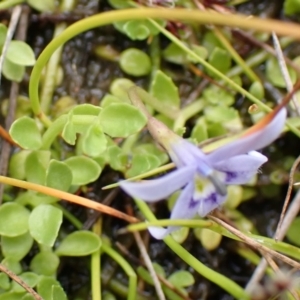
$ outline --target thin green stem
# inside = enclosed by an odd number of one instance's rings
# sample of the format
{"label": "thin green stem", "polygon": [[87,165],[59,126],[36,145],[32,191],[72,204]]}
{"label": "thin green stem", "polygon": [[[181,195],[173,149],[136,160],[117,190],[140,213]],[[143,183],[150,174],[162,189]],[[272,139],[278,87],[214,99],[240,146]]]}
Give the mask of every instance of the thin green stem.
{"label": "thin green stem", "polygon": [[[91,277],[92,299],[95,300],[101,300],[101,272],[100,274],[101,266],[101,247],[99,250],[94,252],[91,256]],[[103,219],[99,218],[93,227],[93,232],[97,234],[99,236],[101,236],[102,228],[102,220]]]}
{"label": "thin green stem", "polygon": [[[270,53],[264,50],[261,50],[251,56],[245,61],[246,65],[252,68],[261,64],[269,57],[270,57]],[[238,65],[234,67],[227,73],[226,72],[226,76],[231,77],[239,75],[243,73],[243,70],[240,65]],[[283,48],[288,46],[289,45],[293,42],[293,39],[289,38],[281,38],[280,43]]]}
{"label": "thin green stem", "polygon": [[[128,179],[125,180],[129,181],[135,181],[149,177],[165,172],[174,168],[175,166],[175,164],[174,163],[170,163],[163,166],[156,168],[153,170],[149,171],[137,176],[132,177]],[[114,188],[119,186],[120,183],[115,183],[113,184],[112,184],[102,187],[103,190]]]}
{"label": "thin green stem", "polygon": [[227,39],[219,28],[215,27],[214,27],[213,31],[216,36],[222,44],[230,54],[233,59],[241,68],[244,72],[249,78],[251,80],[254,82],[259,81],[257,82],[261,82],[259,78],[249,66],[242,58],[233,47],[232,45]]}
{"label": "thin green stem", "polygon": [[63,213],[63,216],[77,229],[81,229],[83,224],[71,213],[61,205],[58,203],[53,204],[53,205],[60,209]]}
{"label": "thin green stem", "polygon": [[[50,108],[55,87],[57,78],[57,74],[63,48],[59,47],[52,55],[46,67],[46,70],[41,91],[41,109],[46,113],[48,113]],[[56,25],[53,38],[54,38],[63,32],[66,28],[66,24],[64,23]]]}
{"label": "thin green stem", "polygon": [[[249,299],[249,295],[238,285],[227,277],[209,268],[203,264],[192,255],[173,239],[173,238],[169,236],[165,238],[164,237],[164,241],[172,250],[175,253],[184,261],[191,267],[197,271],[201,275],[222,288],[232,295],[234,297],[239,300],[244,299]],[[154,222],[156,219],[146,203],[139,200],[135,200],[137,205],[148,221]]]}
{"label": "thin green stem", "polygon": [[181,110],[179,115],[177,119],[175,120],[173,128],[174,130],[175,131],[185,126],[186,121],[195,115],[202,111],[205,105],[203,100],[201,99],[198,100],[193,102]]}
{"label": "thin green stem", "polygon": [[[128,288],[119,281],[113,278],[110,278],[107,284],[107,287],[115,294],[119,296],[123,299],[124,298],[128,295]],[[136,298],[136,300],[152,300],[154,299],[150,296],[145,296],[137,293]],[[102,274],[102,278],[104,277]]]}
{"label": "thin green stem", "polygon": [[139,137],[139,134],[134,134],[125,139],[121,147],[123,152],[123,153],[128,154],[130,154],[131,153],[135,143],[136,143]]}
{"label": "thin green stem", "polygon": [[[300,38],[300,26],[295,24],[271,20],[261,19],[253,17],[250,19],[244,16],[238,15],[225,15],[212,13],[207,11],[203,12],[195,10],[190,10],[175,8],[177,9],[143,8],[137,9],[128,9],[116,11],[111,11],[99,14],[86,18],[75,23],[70,26],[63,32],[49,43],[39,57],[33,69],[29,85],[29,93],[34,114],[40,118],[48,127],[51,122],[42,110],[39,101],[38,88],[41,75],[43,69],[53,53],[57,49],[70,39],[79,34],[90,29],[120,21],[153,18],[161,18],[169,20],[178,20],[182,21],[187,20],[205,24],[225,25],[234,27],[238,27],[261,31],[274,32],[280,35],[285,35]],[[236,84],[238,92],[242,90],[243,95],[250,96]],[[194,58],[196,54],[188,49],[192,54]],[[257,100],[250,94],[251,98]],[[209,64],[209,69],[213,68]],[[174,36],[171,37],[173,41]]]}
{"label": "thin green stem", "polygon": [[[252,263],[257,266],[260,262],[261,261],[261,257],[260,257],[254,252],[251,249],[247,248],[238,247],[236,250],[236,251],[238,254]],[[269,267],[266,269],[266,273],[270,276],[272,276],[274,275],[274,271]],[[290,292],[287,295],[289,300],[293,300],[295,299]]]}
{"label": "thin green stem", "polygon": [[[68,120],[68,116],[65,114],[57,118],[45,132],[42,137],[42,145],[41,150],[45,150],[49,149],[52,144],[57,137],[62,133],[64,127]],[[72,123],[75,125],[88,125],[92,123],[98,116],[88,115],[73,115],[72,118]]]}
{"label": "thin green stem", "polygon": [[138,87],[136,87],[128,93],[131,100],[134,100],[134,96],[139,97],[142,101],[143,103],[148,104],[157,111],[163,114],[171,119],[176,120],[178,117],[180,113],[179,109],[163,103],[159,100],[154,97],[144,90]]}
{"label": "thin green stem", "polygon": [[[153,79],[155,75],[156,71],[160,69],[161,59],[161,52],[159,40],[159,36],[154,36],[150,45],[150,55],[152,63],[151,78]],[[152,80],[149,81],[152,82]]]}
{"label": "thin green stem", "polygon": [[[261,261],[261,257],[257,255],[254,251],[248,248],[240,247],[238,247],[235,251],[241,256],[249,261],[253,264],[257,266],[260,262]],[[273,275],[274,273],[274,272],[270,267],[266,269],[266,273],[269,275]]]}
{"label": "thin green stem", "polygon": [[[228,231],[224,228],[213,222],[208,220],[162,220],[150,219],[149,218],[150,222],[141,223],[129,225],[127,228],[131,231],[144,230],[150,226],[184,226],[194,228],[206,228],[218,233],[222,234],[222,235],[235,240],[240,241],[238,237]],[[273,239],[262,236],[249,233],[242,233],[246,236],[267,247],[273,250],[278,251],[284,254],[292,257],[299,260],[300,258],[300,248],[291,245],[283,242],[276,241]]]}
{"label": "thin green stem", "polygon": [[111,247],[105,243],[103,243],[102,246],[102,251],[106,253],[108,255],[120,265],[129,278],[129,288],[127,298],[129,300],[134,300],[136,299],[137,289],[137,275],[127,261],[117,252]]}
{"label": "thin green stem", "polygon": [[61,133],[64,127],[68,120],[68,116],[66,115],[61,115],[61,116],[57,118],[45,132],[42,137],[42,144],[41,148],[42,150],[46,150],[50,148],[53,142]]}
{"label": "thin green stem", "polygon": [[[239,92],[250,100],[257,105],[265,110],[265,111],[270,112],[272,109],[262,102],[257,98],[253,95],[244,89],[239,85],[211,65],[193,51],[190,49],[175,36],[170,33],[156,22],[152,20],[150,20],[152,24],[156,27],[169,39],[175,44],[183,50],[190,55],[207,69],[208,69],[234,89]],[[290,122],[286,121],[287,125],[294,134],[300,137],[300,130],[293,126]]]}

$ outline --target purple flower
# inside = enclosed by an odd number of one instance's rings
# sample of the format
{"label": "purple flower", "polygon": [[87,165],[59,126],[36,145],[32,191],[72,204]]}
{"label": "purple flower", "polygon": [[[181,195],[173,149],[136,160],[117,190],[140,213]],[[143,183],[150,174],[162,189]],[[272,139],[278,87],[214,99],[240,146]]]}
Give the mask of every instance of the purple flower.
{"label": "purple flower", "polygon": [[[158,121],[152,117],[148,117],[148,128],[153,137],[157,139],[167,150],[177,169],[157,179],[139,182],[121,181],[120,187],[130,195],[148,202],[155,202],[166,198],[176,191],[182,189],[181,193],[177,200],[170,217],[172,219],[191,219],[198,213],[202,218],[225,202],[227,189],[226,186],[230,184],[243,184],[248,182],[257,172],[261,165],[267,161],[267,157],[255,151],[268,145],[278,137],[282,130],[286,119],[286,109],[284,107],[275,114],[261,122],[259,126],[253,127],[238,139],[223,146],[208,154],[204,154],[201,150],[191,143],[177,136]],[[156,239],[161,239],[178,228],[171,226],[166,229],[158,227],[150,227],[149,231]]]}

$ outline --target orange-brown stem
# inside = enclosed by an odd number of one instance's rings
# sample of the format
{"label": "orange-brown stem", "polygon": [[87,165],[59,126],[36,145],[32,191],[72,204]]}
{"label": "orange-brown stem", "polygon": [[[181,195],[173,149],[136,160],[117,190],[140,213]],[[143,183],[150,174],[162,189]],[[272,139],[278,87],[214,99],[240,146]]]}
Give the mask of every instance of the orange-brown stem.
{"label": "orange-brown stem", "polygon": [[55,197],[64,200],[84,206],[101,212],[124,220],[130,223],[135,223],[140,221],[137,218],[130,216],[113,208],[97,202],[88,199],[80,196],[75,195],[48,187],[37,184],[11,178],[3,176],[0,176],[0,182],[5,184],[12,185],[17,187],[35,191]]}

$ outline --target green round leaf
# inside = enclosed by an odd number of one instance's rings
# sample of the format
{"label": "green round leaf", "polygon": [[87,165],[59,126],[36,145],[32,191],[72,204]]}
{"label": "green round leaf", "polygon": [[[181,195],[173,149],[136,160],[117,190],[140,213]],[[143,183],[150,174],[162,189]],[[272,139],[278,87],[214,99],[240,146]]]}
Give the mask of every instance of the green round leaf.
{"label": "green round leaf", "polygon": [[204,118],[200,118],[195,126],[193,127],[191,135],[191,138],[195,139],[197,143],[199,143],[208,139],[207,126],[205,121]]}
{"label": "green round leaf", "polygon": [[107,148],[108,160],[111,168],[115,170],[122,171],[126,170],[126,167],[128,163],[128,157],[122,150],[122,149],[117,146],[111,146]]}
{"label": "green round leaf", "polygon": [[52,252],[48,251],[43,251],[38,253],[38,254],[34,256],[30,263],[30,269],[34,272],[41,275],[51,276],[55,274],[59,265],[60,260],[59,259],[57,255]]}
{"label": "green round leaf", "polygon": [[42,138],[40,132],[36,123],[33,119],[26,116],[25,116],[16,120],[12,125],[9,131],[10,134],[13,140],[17,143],[24,149],[37,150],[41,147],[42,143]]}
{"label": "green round leaf", "polygon": [[129,8],[130,6],[130,5],[129,1],[123,0],[108,0],[109,4],[113,7],[118,9],[123,8]]}
{"label": "green round leaf", "polygon": [[[229,71],[231,64],[231,58],[230,54],[226,50],[216,47],[215,47],[209,57],[209,61],[211,65],[224,74],[228,71]],[[217,76],[212,71],[208,70],[207,70],[207,72],[210,76],[215,77]]]}
{"label": "green round leaf", "polygon": [[128,178],[136,176],[151,170],[159,166],[160,164],[160,160],[155,155],[149,154],[143,153],[145,154],[136,154],[133,156],[131,168],[126,172],[126,177]]}
{"label": "green round leaf", "polygon": [[183,287],[187,287],[193,285],[195,282],[193,275],[189,272],[184,270],[180,270],[175,272],[169,276],[168,281],[178,288]]}
{"label": "green round leaf", "polygon": [[[271,57],[267,60],[266,65],[266,75],[268,79],[274,86],[282,88],[286,87],[286,84],[284,79],[277,59],[273,57]],[[288,65],[288,69],[289,75],[293,84],[295,83],[297,78],[296,71],[290,67]]]}
{"label": "green round leaf", "polygon": [[151,71],[151,61],[148,55],[142,51],[138,49],[133,48],[129,48],[127,49],[121,53],[120,60],[120,66],[123,71],[128,74],[134,76],[143,76],[149,74]]}
{"label": "green round leaf", "polygon": [[205,119],[213,123],[221,123],[230,121],[236,118],[238,118],[238,111],[231,107],[221,106],[214,107],[210,106],[205,109]]}
{"label": "green round leaf", "polygon": [[13,292],[9,291],[11,292],[4,293],[0,295],[0,300],[20,300],[20,297],[23,295],[18,292]]}
{"label": "green round leaf", "polygon": [[104,291],[103,296],[103,300],[117,300],[117,298],[111,293],[107,291]]}
{"label": "green round leaf", "polygon": [[72,173],[71,169],[63,162],[60,162],[56,160],[51,160],[49,164],[49,166],[46,172],[46,185],[49,187],[57,189],[63,191],[68,191],[72,183]]}
{"label": "green round leaf", "polygon": [[100,176],[101,170],[100,166],[95,161],[90,158],[83,156],[74,156],[64,161],[67,166],[71,169],[72,173],[72,178],[73,176],[72,183],[74,185],[84,185],[92,182],[96,180]]}
{"label": "green round leaf", "polygon": [[40,280],[37,285],[37,291],[39,295],[44,299],[42,300],[59,300],[57,299],[53,299],[52,294],[52,290],[53,286],[60,286],[60,283],[51,276],[40,276]]}
{"label": "green round leaf", "polygon": [[182,64],[186,62],[187,60],[187,56],[184,50],[183,51],[180,47],[173,43],[170,43],[164,50],[162,54],[163,54],[163,58],[168,61],[177,64]]}
{"label": "green round leaf", "polygon": [[0,273],[0,288],[4,290],[8,290],[10,287],[10,281],[8,275],[7,275],[4,273]]}
{"label": "green round leaf", "polygon": [[287,234],[287,238],[294,244],[298,246],[300,246],[300,238],[299,234],[300,224],[300,217],[298,217],[294,219],[291,225],[288,230]]}
{"label": "green round leaf", "polygon": [[28,231],[28,226],[29,212],[27,209],[20,205],[16,203],[4,203],[0,208],[0,234],[4,236],[13,237],[15,237],[24,234]]}
{"label": "green round leaf", "polygon": [[5,42],[6,37],[7,33],[7,29],[8,30],[6,26],[4,24],[0,24],[0,48],[2,48]]}
{"label": "green round leaf", "polygon": [[87,115],[98,116],[101,110],[102,109],[98,106],[97,106],[90,104],[80,104],[82,105],[78,105],[73,108],[72,107],[72,111],[73,115]]}
{"label": "green round leaf", "polygon": [[[30,272],[25,272],[18,276],[29,286],[32,287],[32,288],[36,286],[39,280],[39,276],[37,274]],[[25,289],[16,282],[14,280],[12,283],[12,290],[20,293],[25,292]]]}
{"label": "green round leaf", "polygon": [[62,136],[65,141],[71,145],[75,145],[76,139],[77,138],[76,134],[75,127],[71,121],[68,121],[65,125],[63,129]]}
{"label": "green round leaf", "polygon": [[91,125],[83,136],[82,143],[82,149],[84,153],[85,154],[92,157],[96,157],[103,153],[106,149],[107,145],[107,140],[98,123],[99,122],[96,123]]}
{"label": "green round leaf", "polygon": [[55,1],[53,0],[45,0],[41,1],[31,0],[27,0],[28,5],[29,5],[35,9],[40,12],[51,12],[55,10]]}
{"label": "green round leaf", "polygon": [[215,249],[219,246],[222,239],[222,235],[205,228],[198,228],[194,231],[196,236],[200,241],[203,246],[206,250],[211,251]]}
{"label": "green round leaf", "polygon": [[18,65],[5,58],[3,64],[3,68],[2,72],[5,78],[12,81],[21,82],[24,76],[25,72],[25,67],[21,65]]}
{"label": "green round leaf", "polygon": [[46,169],[49,163],[51,154],[50,151],[32,151],[27,157],[25,163],[25,169],[26,179],[30,182],[32,182],[43,185],[45,184],[46,176]]}
{"label": "green round leaf", "polygon": [[22,271],[22,267],[19,261],[18,261],[11,257],[6,257],[8,258],[3,259],[1,263],[2,264],[8,269],[17,275],[21,273]]}
{"label": "green round leaf", "polygon": [[225,204],[226,207],[233,209],[237,207],[242,202],[243,196],[243,189],[241,186],[237,185],[229,185],[227,189],[228,193],[227,196],[227,200]]}
{"label": "green round leaf", "polygon": [[252,83],[249,89],[249,92],[257,98],[259,99],[263,99],[264,97],[264,88],[261,82],[257,81],[256,81]]}
{"label": "green round leaf", "polygon": [[169,160],[169,158],[165,151],[162,150],[158,148],[158,147],[151,143],[144,143],[140,145],[139,145],[133,149],[134,153],[139,154],[150,154],[155,156],[160,160],[160,164],[164,164],[168,162]]}
{"label": "green round leaf", "polygon": [[150,32],[149,27],[148,29],[147,24],[145,21],[137,20],[132,20],[127,22],[126,22],[122,29],[132,40],[143,40],[145,39],[149,36]]}
{"label": "green round leaf", "polygon": [[151,88],[150,91],[153,96],[158,99],[162,103],[170,106],[175,108],[179,108],[180,105],[180,101],[179,94],[177,86],[173,83],[172,79],[164,73],[162,71],[158,70],[155,74],[151,84]]}
{"label": "green round leaf", "polygon": [[100,114],[100,121],[103,131],[107,134],[113,137],[127,137],[141,130],[147,123],[147,119],[145,115],[132,105],[124,104],[112,104],[104,108]]}
{"label": "green round leaf", "polygon": [[60,286],[55,285],[53,286],[52,287],[52,299],[55,300],[57,299],[62,300],[68,300],[66,295],[62,287]]}
{"label": "green round leaf", "polygon": [[189,232],[189,228],[187,227],[182,227],[177,230],[171,233],[172,238],[178,243],[181,244],[187,239]]}
{"label": "green round leaf", "polygon": [[117,104],[123,101],[119,98],[115,96],[110,94],[106,94],[102,99],[101,102],[101,107],[103,107],[103,108],[112,104]]}
{"label": "green round leaf", "polygon": [[[216,86],[210,86],[206,88],[203,91],[202,95],[205,100],[209,103],[215,105],[213,106],[219,105],[220,107],[220,104],[226,106],[230,106],[234,104],[235,102],[235,98],[234,94],[227,91]],[[200,102],[202,100],[201,98]]]}
{"label": "green round leaf", "polygon": [[17,196],[16,201],[16,203],[20,204],[24,206],[30,205],[29,206],[35,207],[41,204],[50,204],[54,203],[58,201],[58,199],[51,196],[42,194],[37,192],[31,191],[27,190],[29,191],[24,192]]}
{"label": "green round leaf", "polygon": [[[129,104],[131,103],[130,99],[129,99],[127,91],[130,87],[135,86],[134,82],[126,78],[118,78],[114,80],[113,80],[110,86],[110,91],[113,96],[118,97],[116,98],[120,101],[118,102],[125,102]],[[108,101],[111,102],[108,104],[112,104],[113,101],[112,100]]]}
{"label": "green round leaf", "polygon": [[[207,56],[208,56],[208,52],[206,48],[202,46],[194,45],[192,45],[192,49],[194,53],[201,57],[202,59],[206,60]],[[197,64],[198,63],[198,59],[195,59],[195,57],[189,54],[187,55],[187,59],[193,63]]]}
{"label": "green round leaf", "polygon": [[100,249],[101,243],[99,236],[92,232],[88,231],[76,231],[67,236],[61,243],[56,250],[56,254],[60,256],[84,256],[89,255],[98,250]]}
{"label": "green round leaf", "polygon": [[209,137],[215,137],[227,134],[227,131],[221,123],[216,123],[212,124],[208,124],[207,131]]}
{"label": "green round leaf", "polygon": [[30,153],[30,151],[26,150],[21,150],[21,151],[14,153],[11,157],[9,163],[9,175],[14,178],[21,180],[25,179],[26,174],[25,171],[25,162],[27,158],[27,157]]}
{"label": "green round leaf", "polygon": [[58,234],[62,221],[62,211],[59,209],[50,205],[42,204],[38,206],[31,212],[29,220],[29,230],[32,237],[39,243],[51,247],[53,246]]}
{"label": "green round leaf", "polygon": [[287,15],[292,15],[300,12],[300,2],[297,0],[285,0],[284,3],[284,13]]}
{"label": "green round leaf", "polygon": [[27,255],[31,248],[33,244],[33,239],[30,234],[27,231],[25,234],[14,237],[1,236],[1,240],[2,252],[5,257],[12,257],[17,260],[21,260],[22,259]]}
{"label": "green round leaf", "polygon": [[28,293],[24,295],[21,299],[22,300],[36,300],[36,298],[35,298],[30,294]]}
{"label": "green round leaf", "polygon": [[31,66],[35,64],[35,56],[33,51],[30,47],[29,45],[22,41],[16,40],[12,40],[14,41],[11,41],[8,47],[8,50],[6,54],[6,59],[18,65],[25,66]]}

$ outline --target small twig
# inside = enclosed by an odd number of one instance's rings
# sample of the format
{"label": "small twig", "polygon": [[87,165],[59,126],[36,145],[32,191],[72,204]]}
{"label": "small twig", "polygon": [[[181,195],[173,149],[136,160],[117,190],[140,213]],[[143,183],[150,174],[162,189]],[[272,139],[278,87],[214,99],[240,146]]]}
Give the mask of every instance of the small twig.
{"label": "small twig", "polygon": [[210,215],[209,218],[226,229],[230,232],[235,235],[244,242],[251,246],[259,251],[265,252],[266,253],[272,256],[297,269],[300,270],[300,264],[297,262],[284,255],[266,247],[257,242],[243,234],[242,232],[236,229],[220,219]]}
{"label": "small twig", "polygon": [[[160,282],[162,283],[171,290],[183,299],[186,300],[192,300],[180,290],[172,284],[165,278],[158,274],[157,275],[157,276]],[[135,263],[144,266],[146,266],[144,262],[140,261],[140,260],[130,253],[130,251],[120,243],[118,242],[115,243],[115,244],[119,250],[129,257],[129,259],[133,261]]]}
{"label": "small twig", "polygon": [[267,262],[273,270],[273,271],[278,272],[278,271],[280,272],[279,268],[278,267],[274,261],[270,256],[271,255],[265,254],[264,253],[264,257]]}
{"label": "small twig", "polygon": [[[121,243],[117,241],[116,243],[115,241],[115,246],[124,254],[134,263],[138,265],[142,264],[143,266],[143,262],[134,255]],[[128,232],[127,233],[128,235]]]}
{"label": "small twig", "polygon": [[[275,240],[281,241],[284,237],[286,233],[292,222],[297,215],[299,211],[300,207],[300,191],[298,191],[291,204],[286,214],[281,213],[281,217],[275,234]],[[246,292],[252,289],[262,277],[264,273],[267,266],[266,262],[263,258],[256,268],[256,269],[246,287]],[[297,167],[300,162],[300,155],[294,163],[291,170],[288,189],[284,204],[283,211],[285,211],[288,205],[293,186],[293,182],[294,182],[293,178],[295,171]]]}
{"label": "small twig", "polygon": [[133,234],[139,249],[144,261],[147,268],[152,278],[153,282],[157,295],[160,300],[166,300],[164,293],[161,286],[160,282],[156,273],[154,269],[153,265],[147,252],[147,250],[143,242],[139,233],[137,232],[133,232]]}
{"label": "small twig", "polygon": [[[82,229],[87,230],[89,230],[96,221],[100,218],[101,214],[101,212],[97,211],[95,211],[93,215],[85,221],[85,222],[82,227]],[[119,189],[117,188],[115,189],[114,189],[106,196],[102,202],[102,204],[107,205],[109,206],[114,199],[117,195],[119,193]]]}
{"label": "small twig", "polygon": [[[7,116],[5,120],[5,127],[6,131],[1,135],[5,139],[5,132],[8,134],[7,139],[3,142],[1,151],[0,162],[0,175],[6,175],[7,173],[8,166],[11,149],[11,138],[7,132],[10,128],[14,120],[17,103],[17,99],[19,94],[19,84],[16,82],[12,82],[10,90],[9,100],[9,104]],[[22,12],[21,10],[20,18],[16,34],[16,39],[19,40],[24,41],[26,38],[28,23],[29,7],[22,7]],[[1,204],[3,196],[4,189],[4,185],[0,183],[0,204]],[[3,58],[4,56],[3,52],[2,54]],[[13,141],[13,145],[17,145],[14,143]],[[1,76],[0,79],[1,81]],[[1,70],[1,66],[0,69]]]}
{"label": "small twig", "polygon": [[[159,280],[147,251],[147,250],[139,233],[137,232],[132,232],[136,242],[139,249],[144,262],[152,278],[155,290],[159,299],[160,300],[166,300],[165,296],[163,291]],[[132,209],[129,207],[127,207],[127,212],[129,215],[133,215]]]}
{"label": "small twig", "polygon": [[13,36],[22,10],[22,6],[20,5],[13,7],[13,11],[11,17],[11,18],[8,29],[7,35],[5,41],[0,58],[0,83],[1,81],[1,76],[4,59],[5,58],[8,47]]}
{"label": "small twig", "polygon": [[[260,41],[251,35],[244,31],[239,29],[232,29],[232,32],[237,35],[246,40],[255,46],[260,48],[264,50],[268,53],[275,57],[276,57],[276,52],[273,47],[272,47],[266,43]],[[300,74],[300,67],[290,59],[288,57],[284,56],[284,59],[287,64],[291,67],[299,74]]]}
{"label": "small twig", "polygon": [[20,180],[3,176],[0,176],[0,182],[5,184],[14,186],[43,193],[54,197],[62,200],[66,200],[73,203],[100,211],[100,212],[111,215],[124,220],[130,223],[135,223],[141,221],[134,217],[128,215],[120,211],[109,206],[104,205],[101,203],[96,202],[80,196],[65,192],[52,188],[33,183]]}
{"label": "small twig", "polygon": [[[291,92],[293,89],[293,84],[290,77],[285,60],[279,41],[276,34],[273,31],[272,35],[274,47],[279,64],[280,69],[284,79],[286,86],[288,92]],[[298,115],[299,117],[300,115],[300,108],[297,101],[297,97],[295,93],[292,97],[292,101],[294,105],[294,107]]]}
{"label": "small twig", "polygon": [[[265,259],[271,267],[276,274],[281,276],[284,276],[284,274],[279,268],[271,257],[267,254],[268,255],[264,255]],[[299,297],[297,293],[294,289],[290,287],[289,289],[288,289],[290,293],[291,293],[295,300],[299,300]]]}
{"label": "small twig", "polygon": [[[21,147],[18,144],[13,141],[10,135],[6,129],[0,125],[0,137],[4,140],[11,145],[18,147]],[[11,93],[12,95],[13,86],[11,89]],[[10,95],[10,99],[11,101],[11,97]]]}
{"label": "small twig", "polygon": [[21,286],[37,300],[43,300],[43,298],[39,295],[29,286],[20,278],[18,276],[8,269],[2,264],[0,264],[0,271],[4,273],[9,276],[12,280],[16,282]]}
{"label": "small twig", "polygon": [[282,229],[282,224],[284,219],[285,213],[287,209],[292,191],[294,182],[294,174],[297,168],[300,163],[300,156],[298,156],[298,157],[293,164],[293,166],[292,166],[289,178],[289,183],[287,193],[285,199],[283,208],[281,214],[280,218],[275,234],[275,240],[277,241],[283,238],[289,227],[294,218],[293,219],[289,218],[290,222],[290,224],[287,224],[287,222],[285,222],[285,228],[283,228]]}

